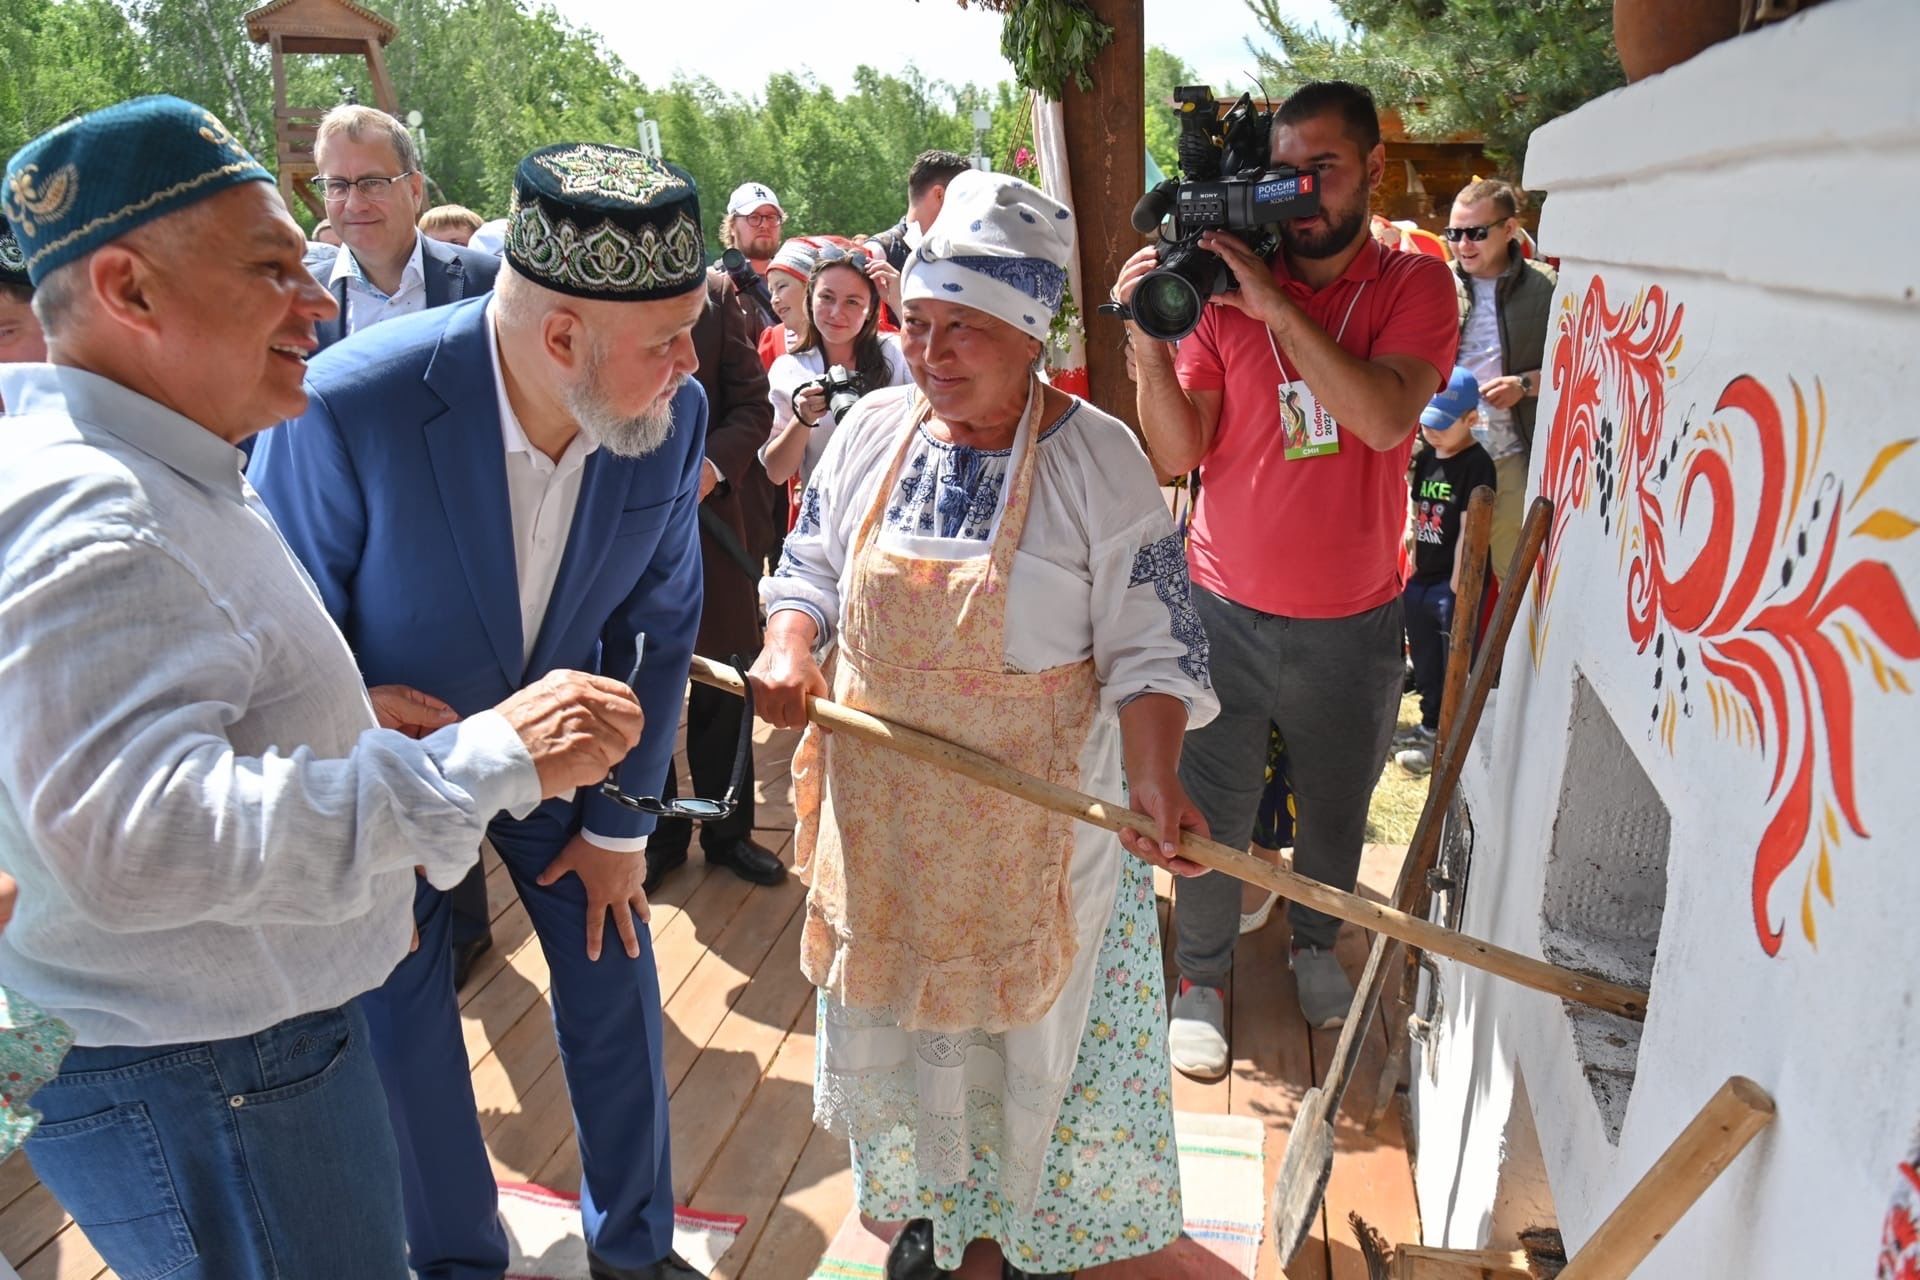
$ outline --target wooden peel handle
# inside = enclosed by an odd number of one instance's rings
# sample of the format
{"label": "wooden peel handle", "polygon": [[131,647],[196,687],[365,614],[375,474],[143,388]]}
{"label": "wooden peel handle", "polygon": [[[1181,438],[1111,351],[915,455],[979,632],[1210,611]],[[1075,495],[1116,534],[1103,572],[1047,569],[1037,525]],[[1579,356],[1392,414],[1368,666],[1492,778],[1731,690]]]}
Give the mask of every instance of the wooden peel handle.
{"label": "wooden peel handle", "polygon": [[[1646,993],[1522,955],[1325,885],[1209,839],[1183,831],[1179,854],[1195,863],[1254,884],[1319,911],[1548,994],[1638,1020],[1645,1017]],[[1111,831],[1130,830],[1160,838],[1156,823],[1150,817],[1023,773],[956,744],[817,697],[808,698],[808,717],[812,722],[960,774],[1050,810]],[[692,662],[692,679],[738,693],[745,687],[740,672],[697,655]]]}
{"label": "wooden peel handle", "polygon": [[1737,1076],[1729,1078],[1613,1211],[1559,1275],[1559,1280],[1623,1280],[1643,1261],[1760,1131],[1774,1119],[1775,1107],[1769,1095],[1748,1078]]}

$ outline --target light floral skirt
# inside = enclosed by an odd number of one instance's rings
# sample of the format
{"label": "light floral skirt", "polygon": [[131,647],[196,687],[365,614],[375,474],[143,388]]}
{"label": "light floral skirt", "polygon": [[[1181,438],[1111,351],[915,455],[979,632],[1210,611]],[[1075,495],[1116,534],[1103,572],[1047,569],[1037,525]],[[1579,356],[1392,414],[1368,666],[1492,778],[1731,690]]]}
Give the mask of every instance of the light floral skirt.
{"label": "light floral skirt", "polygon": [[1050,1147],[1037,1205],[1022,1215],[1000,1194],[1000,1157],[989,1147],[975,1147],[967,1177],[952,1184],[928,1185],[918,1178],[913,1130],[906,1123],[852,1143],[852,1166],[862,1212],[883,1222],[927,1218],[933,1223],[938,1266],[956,1268],[968,1242],[994,1239],[1014,1264],[1030,1272],[1063,1272],[1153,1252],[1172,1244],[1182,1229],[1182,1210],[1171,1100],[1162,957],[1150,866],[1123,853],[1124,870],[1102,943],[1088,1023]]}

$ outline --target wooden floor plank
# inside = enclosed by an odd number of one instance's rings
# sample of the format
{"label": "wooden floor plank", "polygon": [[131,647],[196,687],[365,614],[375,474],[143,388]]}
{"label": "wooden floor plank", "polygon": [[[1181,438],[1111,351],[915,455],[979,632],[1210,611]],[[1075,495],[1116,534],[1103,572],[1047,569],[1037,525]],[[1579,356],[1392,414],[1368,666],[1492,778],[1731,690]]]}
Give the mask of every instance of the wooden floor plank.
{"label": "wooden floor plank", "polygon": [[714,1280],[740,1280],[815,1130],[813,1123],[813,1091],[816,1003],[808,1000],[713,1164],[690,1202],[694,1209],[745,1216],[746,1226],[713,1273]]}
{"label": "wooden floor plank", "polygon": [[[803,891],[796,881],[770,890],[753,886],[695,856],[654,895],[652,933],[664,1004],[676,1178],[683,1201],[703,1210],[744,1215],[748,1224],[715,1273],[716,1280],[805,1280],[853,1203],[847,1144],[812,1125],[816,997],[798,967]],[[483,853],[496,944],[462,994],[464,1034],[494,1171],[502,1178],[577,1191],[579,1167],[566,1088],[550,1027],[547,963],[502,864]],[[1175,1106],[1182,1111],[1256,1116],[1266,1127],[1266,1170],[1270,1191],[1300,1097],[1326,1065],[1335,1036],[1310,1036],[1297,1012],[1284,916],[1241,943],[1227,1000],[1233,1069],[1217,1084],[1174,1079]],[[1356,1280],[1365,1275],[1344,1218],[1354,1208],[1391,1240],[1418,1239],[1410,1170],[1396,1115],[1369,1135],[1344,1113],[1336,1129],[1338,1153],[1320,1230],[1285,1275],[1288,1280]],[[18,1158],[0,1166],[0,1250],[28,1280],[110,1280],[98,1256]],[[789,760],[795,735],[757,730],[756,789],[762,798],[755,838],[792,860]],[[1385,898],[1401,851],[1369,848],[1362,865],[1361,892]],[[1376,1027],[1350,1097],[1370,1097],[1386,1041]],[[1368,941],[1363,933],[1347,929],[1338,948],[1344,964],[1357,973]],[[1257,1280],[1283,1280],[1270,1240],[1263,1247]]]}
{"label": "wooden floor plank", "polygon": [[[1287,957],[1290,932],[1283,914],[1261,930],[1242,939],[1236,949],[1233,1015],[1232,1066],[1229,1085],[1232,1114],[1260,1119],[1265,1133],[1264,1170],[1270,1185],[1283,1160],[1290,1131],[1312,1070],[1307,1028],[1299,1009],[1294,979]],[[1271,1238],[1266,1241],[1258,1258],[1256,1280],[1326,1280],[1328,1273],[1327,1247],[1322,1235],[1309,1240],[1283,1273]]]}
{"label": "wooden floor plank", "polygon": [[[754,980],[749,984],[674,1093],[671,1114],[675,1185],[683,1199],[696,1199],[727,1142],[738,1132],[753,1143],[758,1122],[747,1117],[753,1100],[790,1031],[814,1005],[814,989],[799,970],[798,953],[804,914],[796,910]],[[802,1082],[810,1099],[810,1077]]]}
{"label": "wooden floor plank", "polygon": [[815,1128],[796,1164],[777,1207],[773,1210],[745,1267],[738,1274],[740,1280],[800,1280],[809,1275],[846,1217],[853,1198],[848,1140]]}
{"label": "wooden floor plank", "polygon": [[17,1268],[21,1280],[95,1280],[99,1277],[112,1278],[103,1260],[78,1227],[70,1223],[55,1238]]}

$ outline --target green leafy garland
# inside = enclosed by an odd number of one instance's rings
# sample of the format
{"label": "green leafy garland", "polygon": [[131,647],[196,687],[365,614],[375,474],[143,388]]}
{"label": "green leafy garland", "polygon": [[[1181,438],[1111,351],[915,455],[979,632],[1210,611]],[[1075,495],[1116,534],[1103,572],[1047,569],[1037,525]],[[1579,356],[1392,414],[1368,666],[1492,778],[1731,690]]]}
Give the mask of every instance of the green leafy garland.
{"label": "green leafy garland", "polygon": [[1113,39],[1113,28],[1098,18],[1084,0],[958,0],[964,8],[970,4],[1001,13],[1004,17],[1000,50],[1015,70],[1016,82],[1023,88],[1038,92],[1054,102],[1062,100],[1069,76],[1081,91],[1091,91],[1093,86],[1088,70],[1093,60]]}

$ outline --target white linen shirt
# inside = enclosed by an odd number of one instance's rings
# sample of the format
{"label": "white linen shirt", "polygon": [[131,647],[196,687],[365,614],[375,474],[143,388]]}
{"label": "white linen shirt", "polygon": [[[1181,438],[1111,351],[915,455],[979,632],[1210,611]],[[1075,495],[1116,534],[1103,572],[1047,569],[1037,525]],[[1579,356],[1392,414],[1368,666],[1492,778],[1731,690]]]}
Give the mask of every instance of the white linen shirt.
{"label": "white linen shirt", "polygon": [[[563,559],[583,483],[585,461],[597,448],[583,431],[575,435],[557,462],[531,444],[507,394],[497,335],[495,303],[489,301],[487,317],[490,355],[501,429],[521,620],[523,665],[531,659]],[[647,837],[611,837],[583,831],[582,836],[597,847],[618,852],[640,852],[646,848]]]}
{"label": "white linen shirt", "polygon": [[415,243],[396,290],[390,295],[382,291],[366,277],[352,250],[342,244],[335,257],[328,288],[346,281],[343,337],[386,320],[418,312],[426,308],[423,257],[420,233],[416,232]]}
{"label": "white linen shirt", "polygon": [[19,910],[0,938],[0,981],[70,1023],[82,1045],[149,1045],[231,1038],[346,1001],[382,983],[410,946],[416,863],[436,887],[452,887],[472,866],[488,821],[502,809],[526,813],[541,799],[535,765],[505,718],[489,710],[417,741],[378,728],[354,656],[240,469],[241,453],[192,421],[110,380],[73,368],[31,364],[7,370],[0,478],[0,782],[0,865],[20,882]]}

